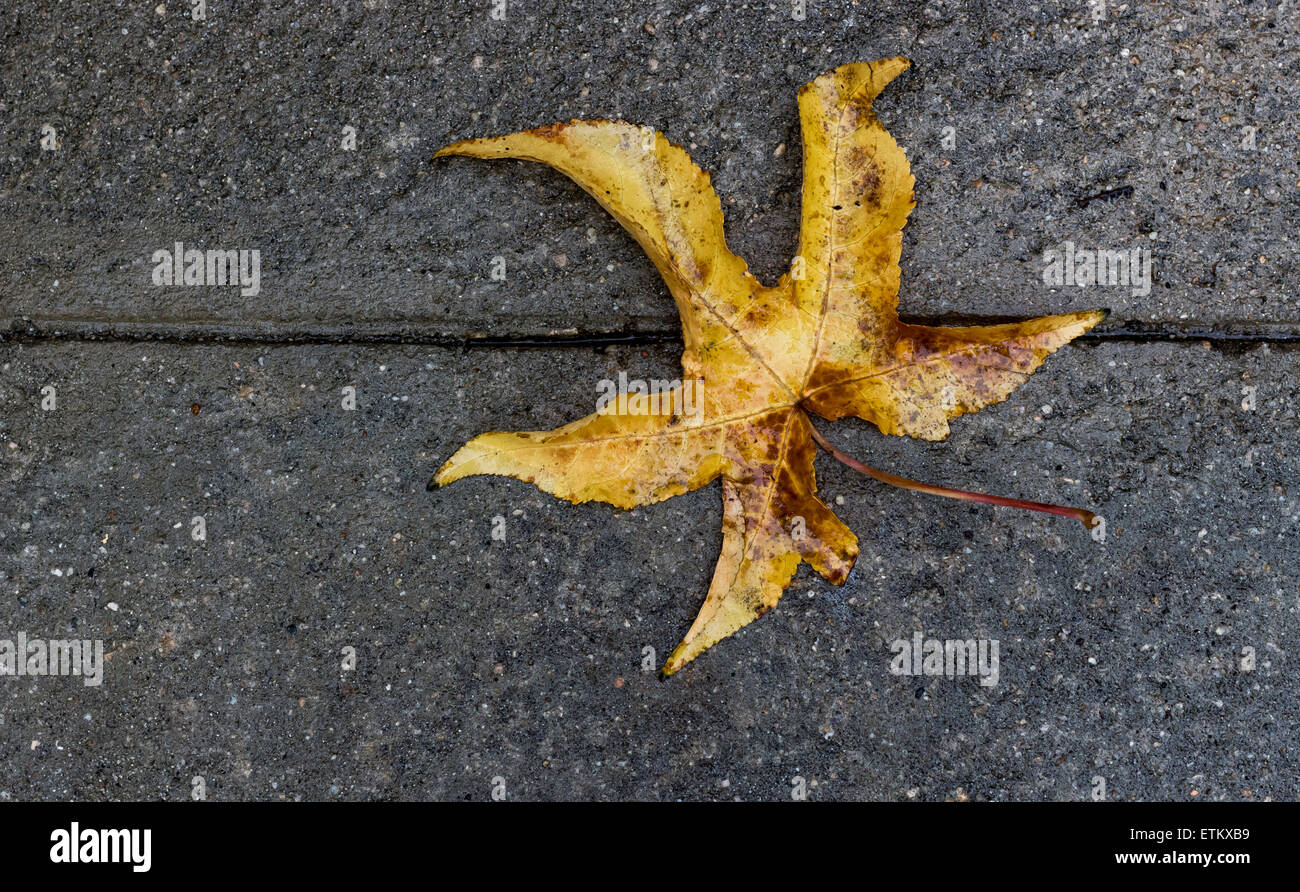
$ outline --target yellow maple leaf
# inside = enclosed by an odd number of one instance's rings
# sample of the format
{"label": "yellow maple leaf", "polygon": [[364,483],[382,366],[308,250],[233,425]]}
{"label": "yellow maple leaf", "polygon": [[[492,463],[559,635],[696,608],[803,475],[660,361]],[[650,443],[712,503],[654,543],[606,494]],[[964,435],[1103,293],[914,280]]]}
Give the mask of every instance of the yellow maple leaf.
{"label": "yellow maple leaf", "polygon": [[[1006,398],[1050,353],[1105,318],[1102,311],[1050,316],[1012,324],[951,328],[906,324],[897,317],[901,231],[913,205],[913,179],[905,154],[872,113],[873,100],[910,62],[899,58],[842,66],[815,79],[798,93],[804,152],[801,240],[792,268],[774,287],[763,286],[725,245],[722,208],[706,174],[661,134],[621,122],[576,120],[500,137],[459,141],[436,154],[535,160],[561,171],[588,192],[632,234],[661,273],[678,307],[685,341],[682,384],[660,412],[632,411],[626,401],[551,431],[483,434],[467,443],[440,468],[433,481],[440,486],[477,473],[516,477],[575,503],[594,499],[624,508],[656,502],[722,479],[723,545],[708,593],[697,619],[662,668],[669,675],[776,604],[802,560],[835,585],[844,582],[858,554],[857,538],[815,494],[815,440],[846,462],[888,482],[953,495],[860,466],[821,440],[806,412],[833,420],[849,415],[871,421],[885,433],[940,440],[949,434],[948,420]],[[1046,508],[994,497],[976,497],[983,501]],[[1086,520],[1089,512],[1056,509]]]}

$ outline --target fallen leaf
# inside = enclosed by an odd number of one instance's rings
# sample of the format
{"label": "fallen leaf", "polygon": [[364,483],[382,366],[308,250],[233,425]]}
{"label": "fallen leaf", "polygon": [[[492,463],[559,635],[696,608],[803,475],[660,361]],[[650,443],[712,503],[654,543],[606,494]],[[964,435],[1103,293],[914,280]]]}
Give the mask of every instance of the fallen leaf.
{"label": "fallen leaf", "polygon": [[[1104,311],[1051,316],[1013,324],[952,328],[905,324],[897,316],[902,228],[913,205],[913,179],[905,154],[872,113],[873,100],[910,62],[899,58],[842,66],[810,82],[799,93],[804,159],[801,241],[791,269],[773,288],[762,285],[726,247],[720,201],[704,172],[660,133],[621,122],[576,120],[500,137],[468,140],[444,148],[435,155],[523,159],[545,163],[572,178],[632,234],[661,273],[678,307],[684,334],[683,379],[664,406],[628,399],[552,431],[483,434],[463,446],[436,472],[438,486],[478,473],[513,476],[575,503],[596,500],[625,508],[657,502],[722,479],[724,542],[700,615],[662,668],[669,675],[776,604],[802,560],[835,585],[844,582],[858,554],[857,538],[816,495],[814,437],[808,411],[832,420],[850,415],[873,422],[885,433],[940,441],[949,434],[949,420],[1006,398],[1050,353],[1102,320]],[[896,484],[902,479],[876,471],[873,475]],[[1034,505],[978,496],[994,503]]]}

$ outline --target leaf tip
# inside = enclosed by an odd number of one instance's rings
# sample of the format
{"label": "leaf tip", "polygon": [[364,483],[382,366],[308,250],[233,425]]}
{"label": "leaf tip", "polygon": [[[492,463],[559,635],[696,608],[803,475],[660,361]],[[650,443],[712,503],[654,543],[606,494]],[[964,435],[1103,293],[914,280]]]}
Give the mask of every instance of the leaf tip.
{"label": "leaf tip", "polygon": [[441,148],[432,155],[433,160],[442,157],[461,155],[472,155],[475,153],[469,150],[472,145],[480,141],[475,139],[466,139],[452,143]]}
{"label": "leaf tip", "polygon": [[1101,308],[1096,310],[1080,313],[1076,318],[1080,319],[1081,325],[1077,334],[1071,337],[1071,339],[1078,334],[1082,334],[1090,330],[1108,318],[1111,312],[1110,308]]}
{"label": "leaf tip", "polygon": [[429,480],[426,487],[426,491],[433,491],[456,481],[467,475],[461,471],[461,464],[455,461],[459,455],[459,451],[445,462]]}
{"label": "leaf tip", "polygon": [[674,675],[695,658],[700,652],[688,653],[688,640],[682,640],[669,656],[657,674],[662,682]]}

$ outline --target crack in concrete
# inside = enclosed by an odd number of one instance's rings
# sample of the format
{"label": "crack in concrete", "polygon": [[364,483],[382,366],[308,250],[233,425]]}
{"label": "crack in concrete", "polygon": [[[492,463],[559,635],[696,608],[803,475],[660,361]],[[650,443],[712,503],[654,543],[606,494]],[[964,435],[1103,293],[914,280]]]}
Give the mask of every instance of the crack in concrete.
{"label": "crack in concrete", "polygon": [[[195,344],[236,344],[240,343],[324,345],[369,344],[420,345],[457,349],[548,348],[635,346],[682,343],[680,329],[589,331],[452,332],[403,325],[282,327],[216,323],[208,324],[113,322],[80,320],[12,320],[0,323],[0,342],[82,341],[105,342],[145,342]],[[1140,343],[1200,341],[1243,347],[1265,344],[1300,344],[1300,325],[1225,324],[1215,327],[1174,324],[1121,323],[1082,334],[1079,341]],[[967,317],[951,315],[936,317],[903,317],[903,321],[915,324],[956,326],[996,324],[1017,321],[1011,317]]]}

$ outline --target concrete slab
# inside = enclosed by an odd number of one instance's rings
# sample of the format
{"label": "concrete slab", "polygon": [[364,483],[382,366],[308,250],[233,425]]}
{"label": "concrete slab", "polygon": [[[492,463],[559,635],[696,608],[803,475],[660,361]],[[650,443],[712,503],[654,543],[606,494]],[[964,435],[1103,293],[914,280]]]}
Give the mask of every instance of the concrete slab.
{"label": "concrete slab", "polygon": [[[820,423],[832,442],[881,468],[931,481],[1095,508],[1108,519],[1104,545],[1072,521],[934,499],[881,486],[823,458],[817,465],[822,492],[863,541],[863,555],[845,587],[830,587],[804,567],[778,608],[665,683],[641,668],[648,647],[660,661],[687,628],[706,588],[720,542],[717,486],[628,513],[600,505],[570,506],[517,481],[478,477],[429,494],[424,480],[461,441],[486,429],[551,427],[591,410],[600,377],[673,371],[670,347],[458,352],[421,347],[0,343],[0,442],[5,510],[0,516],[0,631],[38,638],[102,638],[107,657],[101,686],[66,677],[0,678],[0,797],[12,799],[188,799],[197,776],[211,799],[487,799],[498,784],[514,799],[788,799],[802,777],[810,799],[1089,799],[1100,776],[1111,799],[1293,799],[1300,718],[1292,676],[1300,642],[1296,392],[1300,353],[1262,348],[1231,353],[1198,344],[1095,344],[1065,349],[1007,403],[957,422],[946,444],[886,439],[860,422]],[[999,682],[891,674],[892,641],[923,638],[999,641]],[[357,387],[357,410],[343,410],[341,388]],[[505,541],[491,538],[495,516],[505,518]]]}
{"label": "concrete slab", "polygon": [[[919,203],[905,234],[903,310],[921,318],[1026,316],[1109,305],[1112,327],[1297,334],[1294,226],[1300,189],[1295,132],[1300,101],[1294,21],[1288,12],[1270,4],[1103,4],[1049,2],[984,5],[817,0],[799,20],[793,4],[511,2],[498,22],[489,3],[447,2],[421,8],[377,1],[323,6],[212,5],[199,23],[182,2],[135,6],[19,2],[5,24],[0,167],[0,327],[39,331],[448,338],[566,332],[662,332],[674,329],[668,293],[632,240],[566,179],[536,166],[429,159],[436,148],[454,139],[505,132],[576,117],[617,117],[661,128],[711,173],[725,204],[731,244],[768,281],[783,272],[796,245],[800,165],[794,94],[801,84],[839,63],[903,54],[917,63],[881,98],[879,114],[913,159]],[[153,253],[179,242],[191,247],[260,251],[261,289],[153,286]],[[1150,250],[1152,286],[1049,289],[1042,281],[1044,252],[1068,242],[1085,249]],[[491,280],[491,263],[505,260],[507,280]],[[356,150],[344,149],[346,127],[355,128]]]}

